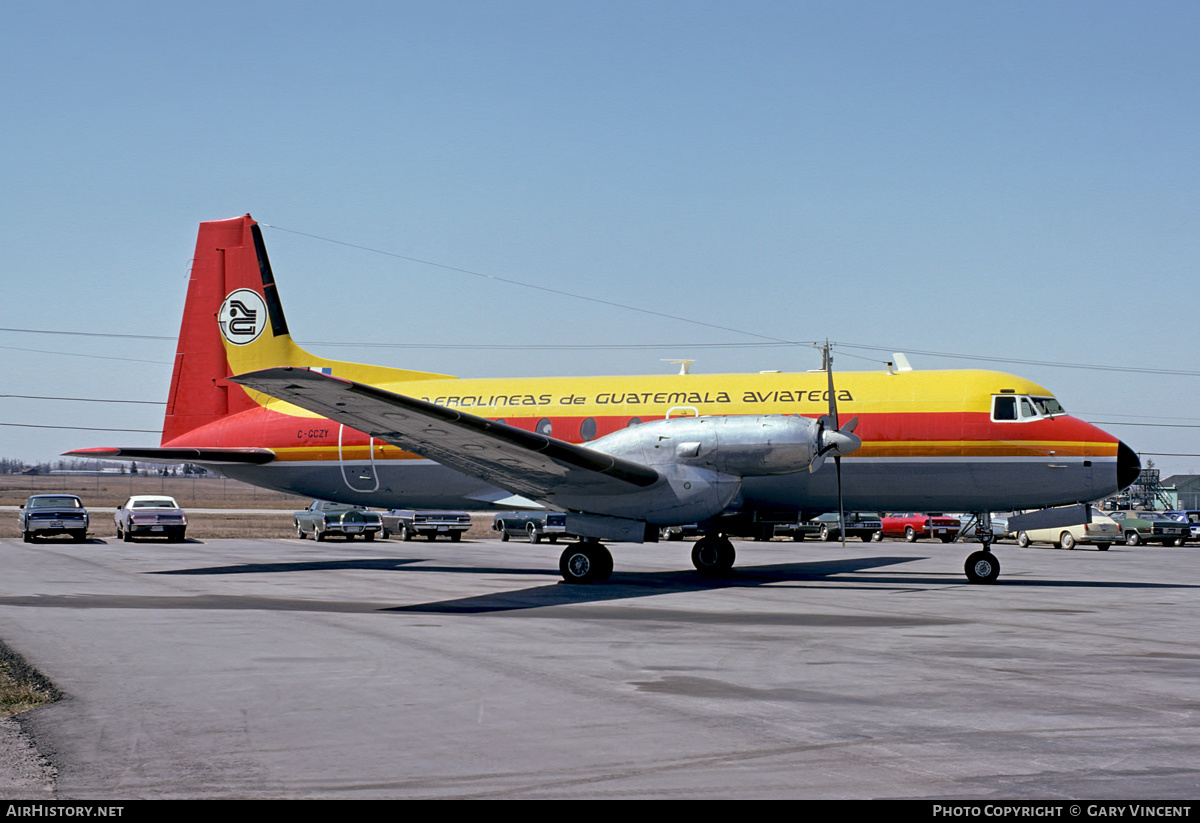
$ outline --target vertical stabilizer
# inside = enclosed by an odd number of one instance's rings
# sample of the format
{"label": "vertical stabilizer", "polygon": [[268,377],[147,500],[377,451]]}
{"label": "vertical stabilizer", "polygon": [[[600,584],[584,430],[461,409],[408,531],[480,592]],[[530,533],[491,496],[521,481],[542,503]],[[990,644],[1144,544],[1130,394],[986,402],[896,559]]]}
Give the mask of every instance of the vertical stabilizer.
{"label": "vertical stabilizer", "polygon": [[445,375],[335,361],[314,356],[292,342],[260,228],[249,214],[237,218],[200,223],[163,427],[162,446],[204,425],[272,401],[227,380],[229,376],[282,365],[312,368],[351,379],[378,384],[450,378]]}
{"label": "vertical stabilizer", "polygon": [[[272,334],[262,327],[266,318],[254,316],[252,312],[265,301],[262,297],[263,281],[252,231],[259,231],[256,222],[248,215],[238,218],[200,223],[164,422],[162,444],[166,445],[180,435],[225,416],[250,408],[255,405],[241,388],[225,380],[231,376],[221,335],[219,322],[247,337],[252,332]],[[259,299],[240,301],[240,305],[226,305],[226,297],[239,290],[251,292]],[[272,287],[272,295],[278,304],[278,296]],[[220,318],[222,311],[233,317]]]}

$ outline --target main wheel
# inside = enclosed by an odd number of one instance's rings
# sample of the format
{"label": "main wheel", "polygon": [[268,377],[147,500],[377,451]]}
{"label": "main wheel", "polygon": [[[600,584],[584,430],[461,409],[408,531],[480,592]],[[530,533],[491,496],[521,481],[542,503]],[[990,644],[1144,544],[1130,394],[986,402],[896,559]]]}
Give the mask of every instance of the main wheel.
{"label": "main wheel", "polygon": [[605,547],[597,541],[585,540],[567,547],[560,556],[560,572],[565,583],[580,584],[603,582],[610,578],[613,570],[613,558]]}
{"label": "main wheel", "polygon": [[964,568],[968,580],[972,583],[994,583],[999,576],[1000,565],[996,557],[991,552],[977,551],[967,557]]}
{"label": "main wheel", "polygon": [[907,526],[905,529],[905,540],[910,543],[915,542],[916,540],[916,534],[915,529],[911,526]]}
{"label": "main wheel", "polygon": [[1076,547],[1076,540],[1071,532],[1067,531],[1063,531],[1060,535],[1060,544],[1063,549],[1072,550]]}
{"label": "main wheel", "polygon": [[691,556],[693,564],[700,574],[707,577],[716,577],[725,575],[731,570],[735,561],[735,551],[731,542],[723,536],[705,536],[694,544]]}

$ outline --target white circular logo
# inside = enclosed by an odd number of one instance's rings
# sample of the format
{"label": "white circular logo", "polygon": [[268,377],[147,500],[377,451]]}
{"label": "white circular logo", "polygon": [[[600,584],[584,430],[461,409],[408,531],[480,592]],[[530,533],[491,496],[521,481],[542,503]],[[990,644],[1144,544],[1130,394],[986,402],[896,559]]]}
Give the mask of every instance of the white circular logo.
{"label": "white circular logo", "polygon": [[227,296],[218,314],[218,321],[222,336],[231,343],[239,346],[249,344],[259,337],[267,324],[267,311],[264,300],[256,291],[249,289],[238,289]]}

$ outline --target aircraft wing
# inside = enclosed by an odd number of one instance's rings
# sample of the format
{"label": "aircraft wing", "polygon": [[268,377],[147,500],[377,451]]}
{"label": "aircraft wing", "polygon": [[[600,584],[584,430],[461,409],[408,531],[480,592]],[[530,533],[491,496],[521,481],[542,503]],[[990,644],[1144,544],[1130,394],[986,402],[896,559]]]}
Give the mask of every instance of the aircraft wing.
{"label": "aircraft wing", "polygon": [[658,482],[660,476],[654,468],[523,429],[364,384],[300,368],[279,367],[236,376],[231,381],[321,415],[386,442],[534,500],[551,501],[556,491],[602,495],[630,494]]}

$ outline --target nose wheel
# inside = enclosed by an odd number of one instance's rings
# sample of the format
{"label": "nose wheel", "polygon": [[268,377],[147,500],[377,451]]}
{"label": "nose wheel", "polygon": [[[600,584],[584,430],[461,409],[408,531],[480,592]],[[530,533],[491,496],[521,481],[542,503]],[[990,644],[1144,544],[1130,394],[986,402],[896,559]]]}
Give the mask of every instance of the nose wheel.
{"label": "nose wheel", "polygon": [[971,553],[966,560],[964,569],[969,582],[977,584],[994,583],[1000,574],[1000,565],[998,560],[990,550],[984,550]]}

